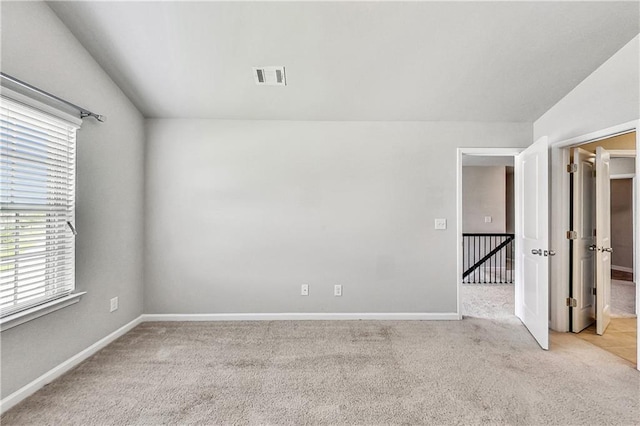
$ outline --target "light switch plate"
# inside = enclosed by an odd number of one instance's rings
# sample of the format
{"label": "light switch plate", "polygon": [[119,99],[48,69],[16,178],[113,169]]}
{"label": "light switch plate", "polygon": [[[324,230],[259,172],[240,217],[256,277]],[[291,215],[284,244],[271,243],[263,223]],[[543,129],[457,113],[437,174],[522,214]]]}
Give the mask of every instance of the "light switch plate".
{"label": "light switch plate", "polygon": [[487,223],[492,223],[492,217],[490,216],[485,216],[484,218],[484,222]]}
{"label": "light switch plate", "polygon": [[434,228],[437,230],[443,230],[447,229],[447,220],[444,218],[436,218]]}

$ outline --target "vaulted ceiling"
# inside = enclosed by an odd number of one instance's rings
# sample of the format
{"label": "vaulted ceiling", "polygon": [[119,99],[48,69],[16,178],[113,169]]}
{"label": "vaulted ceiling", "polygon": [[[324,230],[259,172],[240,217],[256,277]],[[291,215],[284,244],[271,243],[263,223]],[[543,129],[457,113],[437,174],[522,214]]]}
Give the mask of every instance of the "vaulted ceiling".
{"label": "vaulted ceiling", "polygon": [[[49,2],[51,8],[147,117],[173,117],[239,119],[326,120],[534,121],[639,32],[639,2],[214,2],[71,2]],[[287,87],[255,86],[252,66],[282,65],[286,67]]]}

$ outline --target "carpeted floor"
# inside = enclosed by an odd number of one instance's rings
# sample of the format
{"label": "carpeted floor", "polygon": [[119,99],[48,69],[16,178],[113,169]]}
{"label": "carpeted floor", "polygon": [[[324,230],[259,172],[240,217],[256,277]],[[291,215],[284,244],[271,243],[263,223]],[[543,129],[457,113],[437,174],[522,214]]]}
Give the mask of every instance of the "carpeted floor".
{"label": "carpeted floor", "polygon": [[481,424],[607,424],[628,425],[640,423],[640,373],[623,360],[568,334],[552,334],[552,351],[542,351],[517,319],[497,314],[495,319],[469,318],[462,321],[325,321],[144,323],[4,415],[1,420],[3,425],[51,424],[56,425],[215,424]]}
{"label": "carpeted floor", "polygon": [[611,279],[611,314],[613,317],[626,318],[630,318],[635,317],[636,307],[635,305],[636,293],[635,283],[628,281]]}
{"label": "carpeted floor", "polygon": [[461,290],[462,312],[464,317],[491,319],[520,322],[514,315],[515,309],[514,298],[514,284],[485,285],[481,284],[463,284]]}
{"label": "carpeted floor", "polygon": [[[496,285],[466,284],[462,286],[462,311],[464,315],[481,318],[486,318],[505,319],[513,316],[514,310],[514,285]],[[635,305],[636,291],[634,282],[612,279],[611,284],[611,312],[613,317],[626,318],[631,318],[635,317],[636,308]]]}

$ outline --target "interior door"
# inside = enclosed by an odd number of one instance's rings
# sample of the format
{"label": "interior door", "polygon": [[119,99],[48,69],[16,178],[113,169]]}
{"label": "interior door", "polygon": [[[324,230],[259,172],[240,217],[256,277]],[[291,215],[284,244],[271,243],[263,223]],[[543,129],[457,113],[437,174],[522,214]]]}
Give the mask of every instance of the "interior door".
{"label": "interior door", "polygon": [[515,265],[516,271],[515,306],[517,315],[543,349],[549,349],[549,334],[548,330],[549,312],[549,253],[548,249],[549,235],[549,165],[548,138],[544,137],[537,141],[516,157],[514,174],[516,189],[516,261]]}
{"label": "interior door", "polygon": [[610,209],[610,155],[603,147],[597,147],[595,163],[595,191],[596,239],[596,331],[600,336],[604,333],[611,320],[611,238]]}
{"label": "interior door", "polygon": [[596,229],[595,218],[595,159],[593,154],[581,148],[573,148],[573,156],[574,174],[573,172],[572,229],[577,234],[572,245],[572,297],[576,302],[576,306],[572,307],[572,332],[578,333],[593,323],[595,319],[595,298],[593,292],[595,285],[595,264],[596,258],[594,229]]}

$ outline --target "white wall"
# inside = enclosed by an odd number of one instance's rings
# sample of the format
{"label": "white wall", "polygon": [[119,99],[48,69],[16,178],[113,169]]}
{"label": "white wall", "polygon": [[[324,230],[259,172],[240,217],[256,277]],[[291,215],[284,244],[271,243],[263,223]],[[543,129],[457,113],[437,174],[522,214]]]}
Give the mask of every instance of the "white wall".
{"label": "white wall", "polygon": [[[1,24],[2,28],[1,52],[2,71],[92,110],[107,115],[108,121],[102,124],[87,118],[78,134],[77,249],[76,273],[78,290],[88,292],[79,303],[8,330],[1,333],[1,394],[3,398],[130,321],[142,314],[143,180],[144,121],[141,115],[53,13],[44,2],[2,2]],[[109,298],[120,296],[119,311],[109,314]]]}
{"label": "white wall", "polygon": [[[506,166],[488,166],[484,167],[466,166],[462,168],[463,194],[463,233],[506,233]],[[484,222],[487,216],[491,217],[491,223]]]}
{"label": "white wall", "polygon": [[[421,312],[444,313],[456,311],[456,148],[460,146],[527,146],[531,140],[531,124],[524,123],[324,122],[178,120],[148,120],[147,169],[147,191],[145,313],[388,312]],[[448,218],[448,230],[433,230],[434,218]],[[332,297],[333,284],[343,284],[343,297]],[[303,283],[311,285],[309,297],[298,296]]]}
{"label": "white wall", "polygon": [[640,36],[637,36],[626,45],[538,119],[533,125],[534,141],[543,136],[549,136],[550,142],[561,141],[610,127],[633,120],[637,120],[640,116],[639,95],[640,91],[639,72],[639,64]]}

